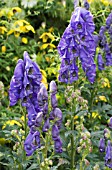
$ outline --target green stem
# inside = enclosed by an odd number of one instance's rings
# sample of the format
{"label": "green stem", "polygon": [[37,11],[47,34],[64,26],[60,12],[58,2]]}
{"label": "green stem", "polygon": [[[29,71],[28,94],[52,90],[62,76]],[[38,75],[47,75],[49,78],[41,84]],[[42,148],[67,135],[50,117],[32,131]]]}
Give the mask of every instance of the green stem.
{"label": "green stem", "polygon": [[[25,140],[27,136],[27,125],[26,114],[26,110],[24,113],[24,124],[25,136]],[[26,151],[24,149],[24,161],[26,161]]]}
{"label": "green stem", "polygon": [[[75,135],[71,134],[71,170],[74,170],[74,136]],[[71,131],[74,131],[74,118],[71,114]]]}
{"label": "green stem", "polygon": [[50,132],[46,133],[46,137],[45,150],[45,157],[43,158],[47,158],[47,153],[48,147],[48,143],[49,139],[48,141],[49,137],[49,133]]}

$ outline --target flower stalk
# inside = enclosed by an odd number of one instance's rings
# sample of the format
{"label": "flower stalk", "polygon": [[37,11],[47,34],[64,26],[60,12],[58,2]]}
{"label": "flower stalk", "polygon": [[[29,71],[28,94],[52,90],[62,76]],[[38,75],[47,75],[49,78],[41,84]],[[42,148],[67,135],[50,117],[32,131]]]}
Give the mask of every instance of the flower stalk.
{"label": "flower stalk", "polygon": [[74,168],[74,153],[75,155],[74,148],[74,137],[73,133],[74,129],[74,118],[72,114],[71,117],[71,132],[72,130],[71,139],[71,170],[75,169]]}

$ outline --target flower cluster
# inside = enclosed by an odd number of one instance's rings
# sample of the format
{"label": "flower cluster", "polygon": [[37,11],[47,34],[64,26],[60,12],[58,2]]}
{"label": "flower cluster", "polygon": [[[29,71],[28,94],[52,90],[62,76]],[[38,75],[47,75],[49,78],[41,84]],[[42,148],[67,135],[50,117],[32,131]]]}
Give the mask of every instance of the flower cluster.
{"label": "flower cluster", "polygon": [[53,81],[50,83],[51,101],[52,110],[49,116],[48,113],[48,93],[43,83],[41,83],[42,77],[42,76],[38,67],[36,63],[31,60],[27,52],[24,52],[24,62],[21,58],[18,62],[14,71],[14,74],[11,80],[10,84],[9,95],[10,101],[10,105],[13,106],[20,100],[23,107],[27,107],[26,108],[28,115],[28,125],[30,129],[30,131],[24,143],[24,146],[27,156],[31,156],[36,149],[41,147],[40,140],[40,128],[42,127],[43,132],[47,132],[50,127],[50,120],[53,120],[52,133],[52,137],[55,143],[55,148],[56,152],[62,152],[62,143],[59,134],[59,130],[61,126],[62,118],[62,114],[61,110],[56,106],[58,106],[56,97],[57,89],[56,83]]}
{"label": "flower cluster", "polygon": [[71,18],[70,23],[64,32],[58,46],[58,51],[61,58],[62,59],[61,64],[59,79],[59,81],[66,83],[70,83],[70,84],[78,79],[78,66],[77,61],[79,57],[80,62],[81,60],[82,67],[89,81],[92,83],[94,82],[96,74],[96,66],[94,62],[94,58],[96,47],[95,41],[96,37],[93,34],[95,27],[94,23],[93,22],[93,18],[90,12],[84,8],[80,7],[76,7],[75,11],[72,14]]}
{"label": "flower cluster", "polygon": [[[108,168],[112,168],[112,143],[109,139],[107,142],[107,147],[106,145],[106,141],[109,137],[111,140],[112,137],[110,131],[108,129],[104,129],[104,138],[101,138],[99,144],[99,148],[100,152],[105,152],[106,153],[105,156],[105,166],[110,167]],[[112,117],[111,117],[108,124],[109,128],[112,129]]]}
{"label": "flower cluster", "polygon": [[[34,125],[40,126],[38,124],[38,122],[42,116],[41,110],[39,108],[38,104],[37,97],[40,87],[41,80],[42,78],[38,65],[30,59],[28,53],[26,52],[24,52],[24,62],[21,58],[18,62],[14,71],[14,74],[11,80],[10,85],[9,93],[10,103],[11,106],[15,105],[20,99],[22,106],[26,107],[26,109],[28,113],[28,125],[30,129],[30,133],[27,137],[24,144],[25,149],[28,156],[30,156],[37,147],[40,147],[40,133],[37,131],[36,130]],[[37,145],[34,144],[34,140],[35,141]]]}
{"label": "flower cluster", "polygon": [[[104,70],[104,66],[106,65],[107,66],[112,66],[112,11],[107,18],[106,23],[106,25],[101,27],[99,33],[99,45],[102,50],[101,51],[98,55],[98,69],[100,70]],[[103,54],[105,57],[104,62],[103,60],[103,56],[102,58]],[[108,40],[107,38],[106,34],[107,35],[108,33]]]}

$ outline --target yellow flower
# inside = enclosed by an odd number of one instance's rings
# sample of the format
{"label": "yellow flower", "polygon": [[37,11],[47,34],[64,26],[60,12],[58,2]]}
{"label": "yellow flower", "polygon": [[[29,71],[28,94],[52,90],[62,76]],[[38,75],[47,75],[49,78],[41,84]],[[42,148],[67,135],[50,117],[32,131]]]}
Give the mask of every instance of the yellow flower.
{"label": "yellow flower", "polygon": [[23,36],[22,41],[25,45],[26,44],[28,43],[28,39],[24,37]]}
{"label": "yellow flower", "polygon": [[6,143],[10,143],[11,141],[4,138],[0,138],[0,144],[2,144],[2,145]]}
{"label": "yellow flower", "polygon": [[13,7],[12,9],[13,13],[20,12],[22,11],[22,9],[18,7]]}
{"label": "yellow flower", "polygon": [[42,39],[43,42],[47,42],[48,38],[50,38],[53,42],[55,40],[54,36],[50,33],[44,32],[46,33],[44,33],[38,38]]}
{"label": "yellow flower", "polygon": [[1,51],[5,53],[6,51],[6,46],[2,46],[1,49]]}
{"label": "yellow flower", "polygon": [[86,0],[90,3],[94,1],[95,0]]}
{"label": "yellow flower", "polygon": [[50,27],[49,30],[50,33],[54,31],[54,28],[52,27]]}
{"label": "yellow flower", "polygon": [[107,5],[112,4],[112,1],[110,0],[100,0],[105,6],[109,6]]}
{"label": "yellow flower", "polygon": [[7,31],[6,27],[2,26],[0,26],[0,34],[4,34],[6,31],[7,33]]}
{"label": "yellow flower", "polygon": [[2,127],[2,129],[5,129],[7,125],[12,126],[16,124],[17,125],[20,127],[22,126],[18,121],[14,120],[9,120],[6,122],[5,123]]}
{"label": "yellow flower", "polygon": [[75,120],[79,118],[78,117],[77,115],[75,116],[74,117]]}
{"label": "yellow flower", "polygon": [[44,70],[40,69],[40,70],[42,74],[42,78],[41,82],[45,85],[46,89],[48,89],[47,76],[46,72]]}
{"label": "yellow flower", "polygon": [[108,79],[106,78],[105,78],[101,81],[103,81],[102,84],[102,88],[106,87],[110,88],[110,83]]}
{"label": "yellow flower", "polygon": [[17,26],[23,26],[24,24],[29,25],[31,24],[25,20],[17,20],[14,24],[15,26],[19,25]]}
{"label": "yellow flower", "polygon": [[49,43],[46,43],[41,46],[41,50],[43,50],[47,48],[54,49],[52,48],[56,48],[57,47],[53,44]]}
{"label": "yellow flower", "polygon": [[101,116],[96,112],[92,112],[92,116],[94,119],[98,117],[100,120],[101,118]]}
{"label": "yellow flower", "polygon": [[13,33],[14,33],[15,37],[19,37],[20,36],[20,32],[19,31],[15,29],[14,31],[14,29],[12,30],[11,30],[6,34],[9,35]]}
{"label": "yellow flower", "polygon": [[35,32],[34,28],[30,25],[25,25],[25,27],[28,31],[32,31],[34,34]]}
{"label": "yellow flower", "polygon": [[107,100],[105,96],[99,96],[100,101],[108,102],[107,101]]}
{"label": "yellow flower", "polygon": [[10,20],[13,15],[13,12],[10,10],[9,10],[6,15]]}
{"label": "yellow flower", "polygon": [[23,115],[20,119],[24,122],[24,117]]}

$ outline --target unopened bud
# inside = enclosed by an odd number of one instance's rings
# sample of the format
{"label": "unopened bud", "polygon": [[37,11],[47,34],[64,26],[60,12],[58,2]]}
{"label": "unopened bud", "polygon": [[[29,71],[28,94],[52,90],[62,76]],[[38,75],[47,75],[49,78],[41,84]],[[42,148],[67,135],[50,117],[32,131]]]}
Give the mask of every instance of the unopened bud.
{"label": "unopened bud", "polygon": [[85,165],[88,166],[90,165],[90,162],[86,159],[84,159]]}

